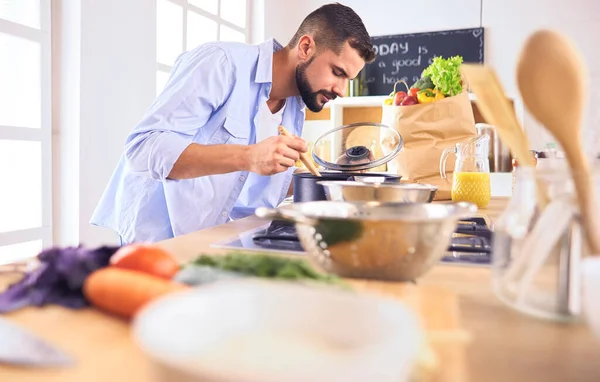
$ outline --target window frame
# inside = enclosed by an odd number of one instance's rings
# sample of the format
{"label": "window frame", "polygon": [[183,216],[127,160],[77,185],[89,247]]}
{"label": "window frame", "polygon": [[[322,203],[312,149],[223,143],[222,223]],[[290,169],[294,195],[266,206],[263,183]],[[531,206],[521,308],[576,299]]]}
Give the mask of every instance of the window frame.
{"label": "window frame", "polygon": [[0,233],[0,246],[4,246],[40,240],[42,241],[42,248],[53,246],[52,203],[52,146],[51,77],[51,0],[40,0],[40,29],[35,28],[15,22],[0,18],[0,33],[22,38],[40,43],[40,69],[41,123],[40,128],[36,128],[13,126],[0,126],[0,140],[29,141],[41,142],[41,167],[42,181],[41,204],[42,208],[41,225],[42,226]]}
{"label": "window frame", "polygon": [[[182,7],[183,11],[182,34],[182,43],[181,52],[187,51],[187,26],[188,18],[187,16],[189,11],[194,12],[204,17],[211,19],[217,23],[217,40],[220,40],[220,26],[224,25],[245,35],[245,42],[249,43],[251,39],[251,8],[253,4],[253,0],[246,0],[246,16],[245,27],[241,27],[231,22],[224,19],[220,16],[221,10],[222,0],[218,0],[217,11],[217,15],[216,15],[188,2],[188,0],[165,0]],[[155,79],[159,73],[170,74],[172,67],[172,65],[161,63],[156,59],[156,72]]]}

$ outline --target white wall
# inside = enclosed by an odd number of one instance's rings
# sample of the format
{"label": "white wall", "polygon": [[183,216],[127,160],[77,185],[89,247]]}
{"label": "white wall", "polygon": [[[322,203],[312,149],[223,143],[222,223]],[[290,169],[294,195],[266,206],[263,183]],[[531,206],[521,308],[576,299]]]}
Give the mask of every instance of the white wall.
{"label": "white wall", "polygon": [[265,40],[265,13],[266,11],[265,6],[265,2],[270,0],[250,0],[250,4],[249,15],[250,20],[249,27],[250,43],[257,44]]}
{"label": "white wall", "polygon": [[[582,51],[590,70],[590,105],[600,104],[600,50],[595,46],[600,35],[600,0],[573,0],[569,1],[555,0],[427,0],[421,1],[348,0],[340,2],[353,8],[361,17],[371,35],[382,35],[477,27],[486,27],[485,62],[495,68],[508,95],[516,100],[518,113],[523,113],[515,78],[515,69],[520,48],[528,35],[538,28],[554,28],[569,36]],[[331,1],[306,0],[292,3],[272,0],[265,0],[265,37],[274,37],[285,43],[290,39],[304,17],[313,10]],[[590,107],[586,115],[584,143],[587,152],[600,149],[596,131],[600,129],[600,110],[596,107]],[[543,149],[546,142],[552,140],[526,112],[521,117],[534,148]],[[556,82],[557,95],[568,96],[569,84]]]}
{"label": "white wall", "polygon": [[80,2],[63,3],[63,0],[53,0],[51,4],[52,10],[52,132],[53,140],[52,144],[53,202],[52,210],[53,242],[57,245],[67,244],[76,245],[79,239],[79,196],[80,190],[79,183],[80,163],[79,158],[80,94],[81,32],[81,6]]}
{"label": "white wall", "polygon": [[[563,1],[555,0],[505,0],[501,2],[490,0],[484,0],[483,11],[484,26],[489,29],[489,37],[486,42],[486,53],[509,91],[516,93],[515,69],[521,47],[528,35],[540,28],[549,28],[557,30],[567,35],[581,51],[588,67],[590,78],[590,100],[585,123],[586,132],[583,142],[587,152],[598,151],[598,131],[600,124],[600,111],[596,106],[600,101],[600,52],[597,48],[597,41],[600,34],[600,1],[580,0]],[[539,144],[550,138],[543,128],[525,112],[525,127],[532,140]],[[566,96],[569,92],[569,84],[556,82],[556,91]],[[508,18],[514,18],[514,23],[507,22]]]}
{"label": "white wall", "polygon": [[122,152],[125,139],[153,100],[155,95],[156,61],[156,27],[154,2],[147,0],[103,0],[84,2],[83,13],[83,31],[81,85],[82,92],[81,125],[81,173],[80,236],[85,243],[90,245],[115,240],[114,233],[101,230],[88,223],[96,205]]}
{"label": "white wall", "polygon": [[89,225],[90,217],[122,152],[125,138],[141,117],[154,98],[156,72],[155,9],[154,0],[106,0],[100,1],[54,0],[53,6],[61,11],[55,13],[54,25],[58,27],[54,37],[55,46],[60,53],[55,55],[53,77],[55,90],[54,119],[53,124],[55,140],[54,191],[54,241],[60,245],[73,245],[80,242],[89,246],[118,242],[113,232]]}

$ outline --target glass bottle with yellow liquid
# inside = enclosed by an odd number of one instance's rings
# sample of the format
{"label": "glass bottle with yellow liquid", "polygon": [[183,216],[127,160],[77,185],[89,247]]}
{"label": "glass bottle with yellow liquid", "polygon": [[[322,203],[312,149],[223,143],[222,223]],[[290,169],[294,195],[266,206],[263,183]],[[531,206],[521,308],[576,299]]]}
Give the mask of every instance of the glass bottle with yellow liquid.
{"label": "glass bottle with yellow liquid", "polygon": [[454,166],[454,170],[452,180],[451,197],[453,201],[457,202],[462,201],[474,203],[480,208],[484,208],[489,204],[491,197],[490,170],[489,169],[489,142],[490,138],[488,134],[483,134],[463,142],[456,143],[456,146],[445,149],[440,159],[440,174],[443,178],[448,180],[446,173],[446,163],[450,153],[454,153],[456,157]]}

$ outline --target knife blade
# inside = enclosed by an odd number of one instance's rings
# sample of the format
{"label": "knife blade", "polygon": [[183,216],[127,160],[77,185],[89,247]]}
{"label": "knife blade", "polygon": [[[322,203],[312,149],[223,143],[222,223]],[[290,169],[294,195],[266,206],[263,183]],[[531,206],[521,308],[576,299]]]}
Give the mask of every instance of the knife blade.
{"label": "knife blade", "polygon": [[17,325],[5,319],[0,318],[0,364],[7,364],[30,367],[62,367],[74,365],[74,359],[62,351],[39,337]]}

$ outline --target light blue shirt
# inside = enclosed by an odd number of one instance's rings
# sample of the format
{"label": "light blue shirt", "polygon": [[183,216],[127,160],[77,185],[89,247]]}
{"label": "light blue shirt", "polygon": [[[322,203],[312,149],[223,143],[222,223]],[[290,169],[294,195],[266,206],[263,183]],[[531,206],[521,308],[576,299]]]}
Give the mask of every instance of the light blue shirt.
{"label": "light blue shirt", "polygon": [[[204,44],[179,56],[175,63],[165,88],[127,138],[123,154],[92,216],[91,223],[112,229],[127,243],[138,242],[156,242],[223,223],[252,214],[257,206],[277,207],[285,197],[291,181],[294,168],[272,176],[262,176],[245,171],[181,180],[168,180],[167,176],[181,153],[192,142],[209,145],[228,144],[254,144],[258,133],[274,135],[278,132],[257,131],[261,129],[258,118],[259,105],[268,99],[272,84],[272,54],[282,47],[277,41],[271,39],[258,45],[252,45],[233,42],[219,42]],[[299,96],[288,98],[281,122],[291,133],[301,136],[305,115],[305,105]]]}

